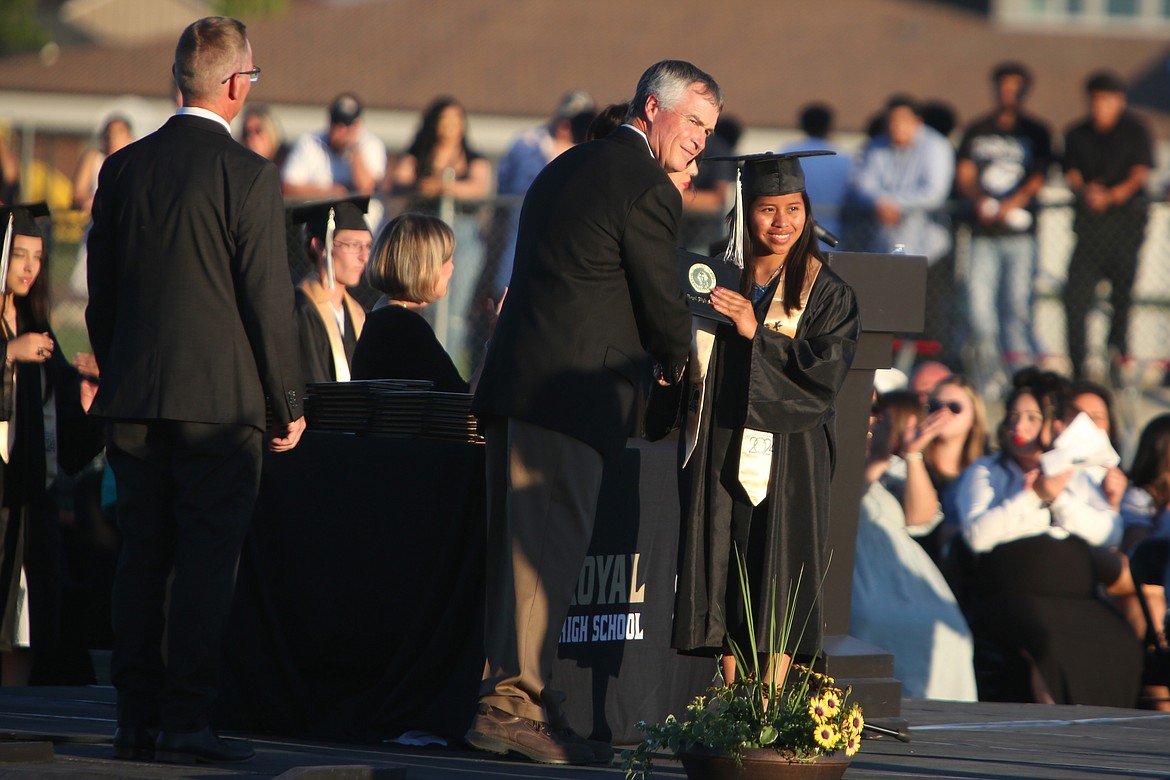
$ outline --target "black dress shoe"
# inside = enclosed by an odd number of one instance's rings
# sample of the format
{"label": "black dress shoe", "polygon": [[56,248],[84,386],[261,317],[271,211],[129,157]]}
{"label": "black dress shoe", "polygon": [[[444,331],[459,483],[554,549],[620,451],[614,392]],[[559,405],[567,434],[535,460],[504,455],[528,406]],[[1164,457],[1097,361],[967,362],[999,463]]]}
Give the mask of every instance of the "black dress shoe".
{"label": "black dress shoe", "polygon": [[128,726],[120,726],[116,729],[113,739],[114,754],[117,759],[124,760],[153,760],[155,751],[155,744],[159,729],[152,727]]}
{"label": "black dress shoe", "polygon": [[222,739],[208,726],[200,730],[192,732],[160,731],[157,737],[154,756],[157,761],[173,763],[236,763],[248,761],[254,757],[254,751],[244,744],[235,744]]}

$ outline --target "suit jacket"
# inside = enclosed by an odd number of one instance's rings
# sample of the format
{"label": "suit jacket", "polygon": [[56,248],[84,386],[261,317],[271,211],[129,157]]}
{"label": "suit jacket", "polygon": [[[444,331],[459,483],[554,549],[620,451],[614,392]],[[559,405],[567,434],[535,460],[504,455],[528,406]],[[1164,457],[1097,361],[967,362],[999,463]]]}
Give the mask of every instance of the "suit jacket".
{"label": "suit jacket", "polygon": [[619,128],[606,138],[574,147],[550,162],[529,188],[522,207],[512,281],[488,350],[473,408],[478,414],[513,417],[573,436],[611,457],[624,446],[634,408],[637,385],[646,372],[645,352],[664,365],[680,365],[689,351],[690,319],[679,285],[676,267],[676,231],[682,208],[679,193],[652,156],[644,138],[630,128]]}
{"label": "suit jacket", "polygon": [[202,117],[177,114],[158,130],[109,157],[102,166],[88,241],[89,304],[85,312],[91,343],[101,370],[101,385],[91,412],[109,418],[241,424],[264,428],[266,395],[274,424],[283,425],[301,416],[293,295],[285,245],[283,209],[276,166],[238,144],[220,124]]}

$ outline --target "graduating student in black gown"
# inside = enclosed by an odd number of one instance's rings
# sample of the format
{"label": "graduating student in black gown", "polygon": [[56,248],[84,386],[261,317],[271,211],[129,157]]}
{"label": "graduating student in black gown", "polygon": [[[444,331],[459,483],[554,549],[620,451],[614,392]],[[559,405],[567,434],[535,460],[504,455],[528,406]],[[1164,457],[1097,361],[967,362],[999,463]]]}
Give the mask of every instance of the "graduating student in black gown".
{"label": "graduating student in black gown", "polygon": [[[819,649],[824,626],[817,592],[825,572],[828,550],[829,484],[835,461],[834,408],[836,397],[852,361],[860,327],[855,292],[828,267],[816,244],[813,219],[798,158],[767,154],[744,159],[742,240],[733,231],[732,252],[738,243],[745,258],[740,291],[716,287],[711,296],[713,307],[732,321],[718,324],[696,317],[689,374],[687,421],[682,441],[684,504],[673,646],[684,652],[724,653],[724,676],[734,677],[734,663],[727,652],[729,636],[746,647],[746,626],[751,619],[761,643],[768,635],[770,593],[774,584],[780,611],[799,581],[794,639],[805,616],[811,614],[799,651],[807,654]],[[747,558],[755,615],[745,615],[735,562],[735,547]],[[749,450],[767,454],[740,455],[744,440]]]}
{"label": "graduating student in black gown", "polygon": [[[305,251],[314,266],[295,289],[294,316],[298,330],[301,370],[304,383],[349,381],[354,352],[366,318],[365,308],[346,291],[360,282],[371,253],[371,235],[365,219],[369,196],[356,196],[347,199],[303,204],[292,210],[292,222],[305,224]],[[331,211],[334,225],[330,232],[328,221]]]}
{"label": "graduating student in black gown", "polygon": [[367,272],[367,282],[384,294],[371,311],[354,353],[353,379],[398,379],[431,380],[435,391],[467,393],[470,388],[420,312],[428,305],[446,296],[453,271],[454,235],[450,227],[436,217],[419,214],[404,214],[387,223],[377,237]]}
{"label": "graduating student in black gown", "polygon": [[[0,290],[0,477],[0,652],[4,664],[0,682],[10,686],[61,681],[58,675],[66,672],[61,617],[64,554],[53,488],[58,475],[76,473],[101,450],[102,422],[86,415],[96,389],[61,354],[49,322],[49,269],[44,237],[47,227],[37,224],[36,217],[48,217],[47,205],[39,203],[13,207],[0,207],[0,242],[9,248],[9,265],[0,267],[4,282]],[[22,612],[27,616],[27,632],[22,626]]]}

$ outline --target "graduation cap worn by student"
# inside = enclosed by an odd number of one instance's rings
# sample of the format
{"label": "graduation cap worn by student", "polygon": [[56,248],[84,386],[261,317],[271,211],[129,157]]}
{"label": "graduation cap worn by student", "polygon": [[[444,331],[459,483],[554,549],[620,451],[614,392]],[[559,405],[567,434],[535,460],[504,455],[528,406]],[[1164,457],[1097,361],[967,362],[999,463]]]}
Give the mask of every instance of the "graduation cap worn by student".
{"label": "graduation cap worn by student", "polygon": [[730,229],[730,234],[725,254],[725,261],[739,268],[744,267],[744,252],[743,215],[744,201],[756,197],[780,196],[806,191],[805,177],[799,158],[808,157],[834,155],[834,151],[818,150],[793,152],[781,154],[770,152],[754,154],[705,158],[709,161],[729,161],[737,164],[734,216]]}
{"label": "graduation cap worn by student", "polygon": [[3,232],[3,244],[0,253],[0,295],[7,293],[7,278],[14,235],[19,235],[43,238],[44,234],[37,222],[37,218],[50,217],[50,211],[46,202],[0,206],[0,228]]}
{"label": "graduation cap worn by student", "polygon": [[365,218],[370,198],[367,194],[339,199],[306,203],[293,207],[290,218],[294,224],[304,224],[309,235],[320,240],[325,248],[326,270],[326,282],[328,289],[333,289],[335,285],[333,261],[333,235],[338,230],[353,230],[371,232]]}

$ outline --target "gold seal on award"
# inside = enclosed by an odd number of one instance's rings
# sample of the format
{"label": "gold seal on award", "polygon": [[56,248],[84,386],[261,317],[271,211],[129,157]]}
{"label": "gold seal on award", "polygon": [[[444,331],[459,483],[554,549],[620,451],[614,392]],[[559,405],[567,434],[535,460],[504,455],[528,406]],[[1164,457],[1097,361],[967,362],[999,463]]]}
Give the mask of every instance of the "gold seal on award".
{"label": "gold seal on award", "polygon": [[689,268],[688,275],[688,279],[690,284],[694,290],[702,294],[709,294],[717,284],[717,279],[713,269],[702,263],[695,263]]}

